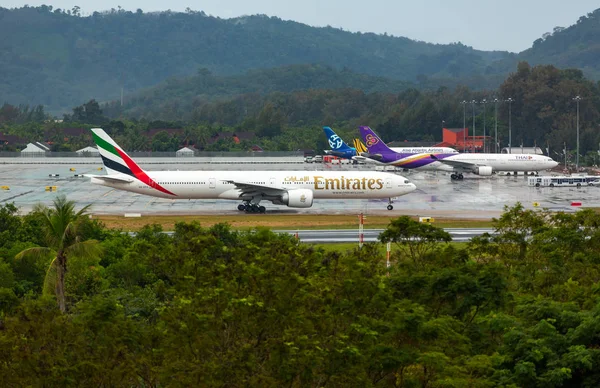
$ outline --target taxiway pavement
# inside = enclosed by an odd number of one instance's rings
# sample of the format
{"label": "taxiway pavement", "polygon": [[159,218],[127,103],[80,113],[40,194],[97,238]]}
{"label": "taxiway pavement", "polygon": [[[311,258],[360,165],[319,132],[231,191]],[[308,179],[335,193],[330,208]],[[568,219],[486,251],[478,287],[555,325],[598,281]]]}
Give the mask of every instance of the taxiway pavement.
{"label": "taxiway pavement", "polygon": [[[480,177],[468,173],[463,181],[451,181],[448,173],[437,172],[409,172],[400,174],[411,180],[417,187],[416,191],[396,199],[392,211],[386,211],[387,200],[315,200],[313,207],[306,209],[295,209],[265,203],[268,214],[352,214],[407,215],[452,218],[486,219],[499,216],[505,207],[520,202],[527,208],[542,207],[553,210],[572,211],[577,209],[572,203],[581,203],[581,207],[600,207],[600,187],[565,188],[537,188],[528,186],[526,176],[504,176]],[[77,163],[77,157],[63,163],[51,164],[41,160],[34,164],[0,164],[0,186],[7,186],[9,190],[0,190],[0,204],[13,202],[24,212],[28,212],[38,203],[50,205],[57,194],[64,194],[80,206],[92,204],[92,213],[120,215],[127,213],[138,213],[143,215],[180,214],[243,214],[236,210],[238,202],[225,200],[169,200],[140,195],[91,184],[89,178],[75,176],[89,173],[100,174],[101,163]],[[156,159],[146,162],[140,161],[141,166],[150,170],[232,170],[237,169],[252,170],[297,170],[301,171],[359,169],[374,168],[367,165],[362,166],[286,163],[264,164],[256,163],[208,164],[200,166],[182,161],[177,164],[172,163],[161,165]],[[49,186],[55,186],[57,191],[45,191]]]}

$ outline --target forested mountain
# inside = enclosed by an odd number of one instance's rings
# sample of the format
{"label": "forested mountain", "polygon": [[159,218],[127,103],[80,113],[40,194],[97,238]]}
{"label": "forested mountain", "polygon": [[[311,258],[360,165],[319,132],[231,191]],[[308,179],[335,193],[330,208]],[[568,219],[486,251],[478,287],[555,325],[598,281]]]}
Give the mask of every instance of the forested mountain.
{"label": "forested mountain", "polygon": [[276,92],[291,92],[310,89],[331,90],[350,88],[361,90],[367,93],[378,92],[398,93],[415,85],[402,81],[356,73],[347,69],[338,70],[328,66],[318,65],[291,65],[270,69],[251,70],[242,75],[218,76],[204,68],[199,70],[195,76],[172,78],[155,87],[149,88],[127,97],[122,108],[118,102],[105,106],[105,112],[112,116],[120,115],[125,117],[148,118],[159,118],[167,120],[189,119],[194,108],[215,101],[225,101],[250,95],[249,101],[258,102],[262,96]]}
{"label": "forested mountain", "polygon": [[367,33],[352,33],[330,27],[316,28],[299,23],[261,15],[229,19],[211,17],[202,12],[173,13],[169,11],[157,13],[132,12],[121,9],[80,17],[78,6],[68,11],[41,6],[0,10],[0,100],[12,103],[42,104],[53,111],[64,111],[91,98],[99,100],[118,99],[122,86],[126,92],[157,84],[170,76],[191,75],[203,67],[218,75],[238,74],[253,69],[295,64],[322,64],[368,74],[403,80],[424,82],[429,78],[454,78],[482,76],[491,63],[510,55],[505,52],[483,52],[461,44],[441,45],[415,41],[405,38]]}
{"label": "forested mountain", "polygon": [[[399,82],[385,84],[383,80],[347,73],[322,67],[297,66],[284,69],[257,71],[250,77],[218,77],[205,73],[154,88],[127,102],[122,110],[118,103],[106,104],[102,111],[113,119],[133,119],[177,121],[182,120],[193,125],[213,128],[230,127],[238,131],[252,131],[259,135],[270,139],[284,137],[285,141],[277,142],[277,149],[314,148],[315,142],[326,141],[318,127],[325,125],[334,126],[342,136],[348,139],[356,136],[356,127],[369,123],[386,141],[441,141],[442,126],[459,128],[463,125],[463,112],[466,116],[466,125],[472,132],[473,114],[477,135],[483,135],[484,126],[490,136],[495,125],[495,107],[494,99],[498,98],[498,138],[501,146],[507,146],[508,138],[509,104],[505,101],[511,97],[511,117],[513,145],[542,146],[561,151],[565,144],[571,150],[575,144],[576,108],[573,96],[581,95],[580,113],[581,153],[596,151],[600,139],[597,129],[600,119],[600,88],[576,69],[561,69],[548,65],[531,66],[526,62],[521,62],[498,89],[477,91],[461,86],[454,88],[441,87],[430,90],[419,90]],[[326,89],[315,88],[281,92],[285,84],[292,90],[294,81],[301,78],[309,85],[315,79],[335,79],[337,83],[328,84]],[[349,78],[376,85],[376,90],[368,92],[358,89],[343,87]],[[221,90],[236,90],[240,93],[229,97],[212,98]],[[256,86],[246,86],[242,81],[249,82],[256,79]],[[317,149],[328,145],[317,143]],[[464,107],[462,101],[468,102]]]}
{"label": "forested mountain", "polygon": [[532,47],[514,56],[508,56],[490,65],[487,70],[488,74],[505,74],[513,69],[519,61],[525,61],[532,65],[551,64],[560,68],[576,68],[582,70],[586,77],[596,80],[600,80],[600,8],[579,18],[576,24],[568,27],[555,26],[551,32],[546,32],[538,39],[534,41]]}
{"label": "forested mountain", "polygon": [[533,64],[544,64],[551,63],[560,68],[572,67],[581,69],[587,76],[596,79],[600,79],[600,8],[580,18],[576,24],[566,28],[562,27],[555,27],[552,33],[547,33],[533,43],[533,47],[519,54],[519,58]]}
{"label": "forested mountain", "polygon": [[[568,28],[558,27],[535,42],[532,48],[519,54],[479,51],[459,43],[447,45],[432,44],[399,37],[369,33],[353,33],[330,27],[318,28],[299,23],[261,15],[224,19],[189,10],[185,13],[165,12],[144,13],[141,9],[131,13],[120,8],[83,17],[76,5],[71,11],[42,6],[0,10],[0,101],[15,104],[44,105],[49,112],[63,112],[92,98],[101,101],[118,99],[122,89],[127,93],[158,84],[169,77],[195,75],[199,70],[219,76],[241,74],[250,70],[302,64],[315,64],[414,83],[417,87],[466,85],[476,89],[497,87],[520,59],[533,64],[554,64],[559,67],[581,68],[588,77],[600,77],[599,10],[582,17],[577,24]],[[368,91],[377,89],[382,83],[381,79],[362,78],[355,75],[345,80],[347,86]],[[300,78],[286,91],[311,87],[317,79]],[[235,84],[224,85],[223,93],[230,95],[236,92]],[[321,79],[327,86],[340,80]]]}

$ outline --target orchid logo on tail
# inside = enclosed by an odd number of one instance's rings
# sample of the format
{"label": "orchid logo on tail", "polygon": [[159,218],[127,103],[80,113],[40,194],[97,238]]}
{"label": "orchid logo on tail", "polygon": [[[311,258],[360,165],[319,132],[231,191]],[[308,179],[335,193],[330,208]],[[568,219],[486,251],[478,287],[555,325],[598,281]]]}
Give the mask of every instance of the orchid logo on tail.
{"label": "orchid logo on tail", "polygon": [[379,141],[379,139],[371,134],[367,134],[365,138],[367,147],[370,147],[378,143]]}
{"label": "orchid logo on tail", "polygon": [[329,140],[329,144],[332,149],[338,149],[342,147],[343,142],[341,138],[338,135],[334,134],[330,136]]}

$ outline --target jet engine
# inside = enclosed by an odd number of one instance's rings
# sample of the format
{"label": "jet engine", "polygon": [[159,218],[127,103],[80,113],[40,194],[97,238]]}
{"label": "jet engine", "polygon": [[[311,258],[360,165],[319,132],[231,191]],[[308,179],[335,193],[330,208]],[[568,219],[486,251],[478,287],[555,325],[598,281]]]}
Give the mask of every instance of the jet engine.
{"label": "jet engine", "polygon": [[474,168],[473,173],[477,175],[484,176],[491,176],[493,171],[491,166],[478,166]]}
{"label": "jet engine", "polygon": [[284,194],[281,198],[281,203],[289,207],[300,208],[308,208],[312,206],[313,202],[313,191],[308,189],[299,189],[295,190],[290,190]]}

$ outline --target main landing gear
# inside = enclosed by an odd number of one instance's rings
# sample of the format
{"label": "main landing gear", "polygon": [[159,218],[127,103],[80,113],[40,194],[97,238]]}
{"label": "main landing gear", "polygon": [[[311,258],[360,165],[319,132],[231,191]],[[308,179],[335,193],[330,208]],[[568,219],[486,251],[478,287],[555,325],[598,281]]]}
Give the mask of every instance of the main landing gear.
{"label": "main landing gear", "polygon": [[236,208],[240,211],[244,211],[248,213],[265,213],[267,209],[263,206],[258,205],[258,203],[253,204],[246,200],[243,204],[239,204]]}
{"label": "main landing gear", "polygon": [[451,180],[463,180],[464,178],[463,174],[461,173],[457,174],[453,173],[451,175]]}
{"label": "main landing gear", "polygon": [[392,202],[393,204],[392,198],[389,198],[388,203],[387,210],[391,211],[392,209],[393,211],[393,207]]}

